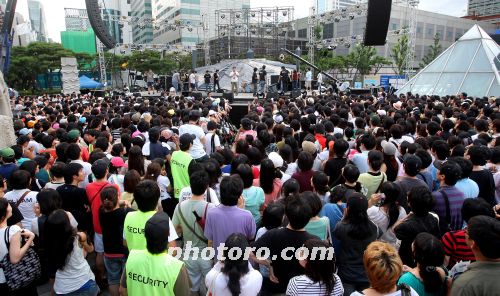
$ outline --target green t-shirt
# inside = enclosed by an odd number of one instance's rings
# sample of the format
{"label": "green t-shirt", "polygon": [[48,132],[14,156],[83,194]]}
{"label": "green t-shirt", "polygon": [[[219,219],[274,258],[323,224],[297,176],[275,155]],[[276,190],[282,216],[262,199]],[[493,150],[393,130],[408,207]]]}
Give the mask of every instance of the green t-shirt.
{"label": "green t-shirt", "polygon": [[322,240],[326,240],[327,238],[327,230],[329,227],[329,218],[327,217],[321,217],[319,220],[311,221],[306,225],[305,230],[310,234],[314,235],[318,237]]}
{"label": "green t-shirt", "polygon": [[251,186],[250,188],[244,189],[242,194],[244,198],[245,202],[245,209],[251,212],[256,224],[259,224],[261,220],[260,210],[265,201],[265,195],[263,189],[255,186]]}
{"label": "green t-shirt", "polygon": [[142,250],[146,249],[146,241],[144,233],[145,223],[157,212],[155,211],[143,212],[139,211],[135,211],[127,214],[126,219],[125,217],[123,232],[124,230],[124,238],[126,241],[129,251],[134,249],[138,250]]}
{"label": "green t-shirt", "polygon": [[189,173],[189,165],[193,159],[189,153],[181,151],[175,151],[172,155],[170,162],[171,168],[172,178],[173,176],[174,196],[175,198],[179,198],[179,194],[181,190],[185,187],[190,186]]}

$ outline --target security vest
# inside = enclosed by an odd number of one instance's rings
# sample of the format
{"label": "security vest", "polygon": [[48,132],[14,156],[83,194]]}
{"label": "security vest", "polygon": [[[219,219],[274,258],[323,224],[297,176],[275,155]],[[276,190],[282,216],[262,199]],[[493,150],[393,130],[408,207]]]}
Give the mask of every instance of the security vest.
{"label": "security vest", "polygon": [[175,151],[172,155],[170,162],[174,186],[174,194],[175,198],[179,198],[179,194],[181,190],[185,187],[190,186],[189,173],[188,171],[189,165],[193,159],[189,153],[181,151]]}
{"label": "security vest", "polygon": [[135,211],[127,214],[124,223],[124,236],[126,240],[127,246],[129,250],[142,250],[146,249],[146,241],[144,233],[145,223],[157,212],[155,211],[143,212],[139,211]]}
{"label": "security vest", "polygon": [[135,295],[160,296],[170,295],[175,296],[174,291],[175,283],[182,267],[184,263],[166,253],[156,254],[152,254],[145,250],[132,250],[129,255],[126,265],[126,279],[128,295]]}

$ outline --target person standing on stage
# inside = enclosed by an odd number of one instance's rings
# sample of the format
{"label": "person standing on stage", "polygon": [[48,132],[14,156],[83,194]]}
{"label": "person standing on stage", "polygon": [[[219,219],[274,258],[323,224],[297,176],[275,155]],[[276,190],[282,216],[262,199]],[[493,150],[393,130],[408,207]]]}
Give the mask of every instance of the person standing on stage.
{"label": "person standing on stage", "polygon": [[311,90],[312,90],[312,78],[313,74],[310,67],[306,73],[305,86],[306,91]]}
{"label": "person standing on stage", "polygon": [[177,91],[175,92],[180,91],[180,86],[179,88],[181,81],[181,77],[178,71],[177,71],[173,74],[172,79],[172,85],[175,89]]}
{"label": "person standing on stage", "polygon": [[188,80],[189,82],[189,91],[195,91],[196,89],[196,77],[194,69],[189,76]]}
{"label": "person standing on stage", "polygon": [[301,89],[300,88],[300,74],[297,70],[293,70],[292,75],[291,73],[292,83],[292,89],[293,91]]}
{"label": "person standing on stage", "polygon": [[152,90],[154,94],[154,73],[150,68],[148,72],[146,72],[147,83],[148,89],[148,93],[149,95]]}
{"label": "person standing on stage", "polygon": [[258,91],[257,87],[258,81],[258,68],[254,68],[253,71],[252,78],[251,82],[253,91],[253,95],[256,96]]}
{"label": "person standing on stage", "polygon": [[211,76],[208,70],[207,70],[205,74],[204,75],[204,82],[206,86],[205,85],[205,90],[208,91],[212,90],[211,89],[210,84],[211,80]]}
{"label": "person standing on stage", "polygon": [[238,90],[239,74],[236,70],[236,67],[233,67],[232,70],[231,74],[230,72],[231,86],[231,91],[236,95],[238,95]]}
{"label": "person standing on stage", "polygon": [[284,94],[288,89],[288,85],[290,73],[289,72],[283,65],[281,68],[279,80],[280,82],[280,89],[282,94]]}
{"label": "person standing on stage", "polygon": [[319,94],[321,94],[321,89],[323,81],[323,76],[321,72],[319,72],[317,76],[317,81]]}
{"label": "person standing on stage", "polygon": [[259,72],[259,84],[260,88],[259,92],[263,94],[265,93],[266,83],[266,81],[267,73],[265,69],[265,65],[264,64]]}
{"label": "person standing on stage", "polygon": [[219,80],[219,70],[217,69],[213,75],[214,91],[218,91],[220,89]]}

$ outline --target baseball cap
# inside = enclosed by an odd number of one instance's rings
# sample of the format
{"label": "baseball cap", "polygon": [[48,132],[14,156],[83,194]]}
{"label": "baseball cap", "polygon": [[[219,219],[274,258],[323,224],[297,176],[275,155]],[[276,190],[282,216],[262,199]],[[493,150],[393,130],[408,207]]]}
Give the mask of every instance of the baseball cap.
{"label": "baseball cap", "polygon": [[395,155],[397,151],[397,147],[392,143],[384,140],[384,141],[381,142],[381,144],[384,154],[389,155]]}
{"label": "baseball cap", "polygon": [[283,116],[281,114],[277,114],[273,116],[273,118],[275,122],[275,123],[279,124],[283,122]]}
{"label": "baseball cap", "polygon": [[80,132],[78,130],[74,129],[69,132],[68,131],[67,138],[70,140],[74,140],[78,138],[79,136],[80,138]]}
{"label": "baseball cap", "polygon": [[91,169],[93,174],[96,175],[103,175],[109,167],[109,161],[107,158],[103,158],[98,160],[93,163]]}
{"label": "baseball cap", "polygon": [[276,152],[271,152],[268,156],[268,157],[273,163],[275,168],[280,168],[282,167],[284,162],[282,157]]}
{"label": "baseball cap", "polygon": [[314,143],[307,141],[303,141],[302,146],[302,150],[309,153],[309,154],[314,155],[317,151],[316,145]]}
{"label": "baseball cap", "polygon": [[115,167],[119,168],[122,167],[127,167],[127,165],[121,157],[113,157],[111,160],[111,164]]}
{"label": "baseball cap", "polygon": [[184,133],[186,134],[181,135],[179,139],[179,145],[182,151],[188,148],[190,144],[192,144],[194,139],[197,137],[193,135],[188,133]]}
{"label": "baseball cap", "polygon": [[24,128],[22,128],[19,132],[20,135],[27,135],[31,133],[32,133],[32,129]]}
{"label": "baseball cap", "polygon": [[166,129],[162,131],[161,131],[160,135],[166,140],[170,139],[172,137],[173,133],[171,130]]}
{"label": "baseball cap", "polygon": [[8,147],[7,148],[1,149],[0,152],[0,157],[11,157],[15,156],[15,153],[13,149]]}
{"label": "baseball cap", "polygon": [[208,116],[216,115],[218,113],[216,112],[217,111],[211,110],[208,112]]}
{"label": "baseball cap", "polygon": [[144,234],[147,241],[148,242],[153,245],[164,244],[162,243],[168,242],[169,232],[169,217],[165,212],[161,211],[155,214],[146,222],[145,227]]}

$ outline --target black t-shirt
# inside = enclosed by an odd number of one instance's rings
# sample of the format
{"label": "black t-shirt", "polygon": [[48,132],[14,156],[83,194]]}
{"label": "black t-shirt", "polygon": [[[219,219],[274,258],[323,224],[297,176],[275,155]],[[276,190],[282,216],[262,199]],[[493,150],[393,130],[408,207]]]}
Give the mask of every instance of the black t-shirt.
{"label": "black t-shirt", "polygon": [[205,83],[208,84],[210,83],[211,75],[207,73],[204,75],[204,77]]}
{"label": "black t-shirt", "polygon": [[58,187],[57,190],[61,198],[62,204],[62,209],[69,212],[73,215],[75,219],[78,223],[78,230],[83,231],[90,230],[89,217],[85,206],[89,206],[89,203],[85,189],[80,188],[69,184],[65,184]]}
{"label": "black t-shirt", "polygon": [[15,202],[9,202],[10,206],[11,204],[12,211],[12,215],[11,217],[7,219],[7,226],[11,226],[16,224],[22,221],[24,218],[22,214],[17,207]]}
{"label": "black t-shirt", "polygon": [[265,81],[267,73],[265,69],[261,69],[259,73],[259,78],[261,81]]}
{"label": "black t-shirt", "polygon": [[[269,249],[271,258],[275,255],[277,259],[272,261],[273,270],[275,275],[279,280],[279,284],[273,284],[271,288],[273,293],[285,293],[289,281],[292,277],[300,275],[304,273],[304,269],[295,257],[294,252],[303,245],[306,240],[314,238],[318,239],[319,238],[304,231],[296,231],[286,228],[277,228],[268,231],[251,245],[256,248],[256,255],[258,249],[266,247]],[[284,260],[281,255],[282,250],[288,247],[293,247],[294,251],[288,251],[285,255],[294,257],[290,260]]]}
{"label": "black t-shirt", "polygon": [[218,73],[214,73],[213,76],[214,82],[218,81],[219,79]]}
{"label": "black t-shirt", "polygon": [[347,159],[345,158],[334,158],[330,159],[326,162],[324,170],[325,174],[329,176],[329,186],[332,187],[339,184],[343,183],[343,179],[341,176],[341,170],[347,163]]}
{"label": "black t-shirt", "polygon": [[281,79],[282,81],[287,82],[289,78],[289,71],[287,70],[282,70],[280,73]]}
{"label": "black t-shirt", "polygon": [[39,192],[40,191],[45,187],[46,184],[47,183],[41,180],[36,178],[32,178],[31,184],[30,185],[30,189],[31,191],[35,191]]}
{"label": "black t-shirt", "polygon": [[252,83],[257,83],[258,79],[258,74],[257,72],[253,72],[252,77]]}
{"label": "black t-shirt", "polygon": [[479,188],[479,196],[489,203],[490,205],[495,206],[495,184],[492,173],[488,169],[484,169],[480,171],[473,171],[470,176],[470,179],[476,182]]}
{"label": "black t-shirt", "polygon": [[403,264],[412,267],[416,266],[414,259],[413,260],[412,244],[415,238],[419,233],[423,232],[427,232],[435,236],[439,239],[441,238],[438,220],[431,214],[429,214],[424,217],[420,217],[415,215],[416,214],[410,213],[404,221],[394,228],[395,235],[401,241],[401,245],[399,250],[399,254],[402,260]]}
{"label": "black t-shirt", "polygon": [[170,154],[170,150],[162,145],[161,142],[157,142],[155,143],[150,143],[150,154],[148,157],[149,160],[154,160],[155,158],[159,158],[163,159],[167,158],[165,157]]}
{"label": "black t-shirt", "polygon": [[101,208],[99,211],[99,217],[101,225],[103,238],[104,252],[107,254],[127,254],[127,248],[123,244],[123,227],[125,218],[128,213],[135,210],[128,208],[119,208],[110,212],[106,212]]}

